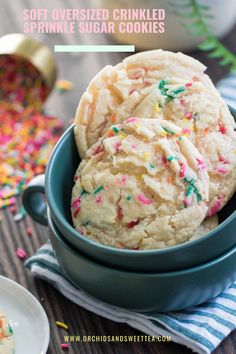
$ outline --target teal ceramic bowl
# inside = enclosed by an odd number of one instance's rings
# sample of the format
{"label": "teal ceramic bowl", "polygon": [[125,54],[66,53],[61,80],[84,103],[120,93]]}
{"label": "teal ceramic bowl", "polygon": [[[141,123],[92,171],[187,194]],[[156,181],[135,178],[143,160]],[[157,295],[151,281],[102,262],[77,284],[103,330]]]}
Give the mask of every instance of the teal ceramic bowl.
{"label": "teal ceramic bowl", "polygon": [[236,246],[221,256],[213,260],[202,265],[179,271],[159,273],[139,272],[131,272],[118,269],[103,265],[83,255],[67,243],[56,227],[49,213],[49,222],[50,238],[57,258],[60,265],[65,273],[70,279],[74,283],[90,294],[103,301],[113,305],[143,312],[148,311],[158,311],[162,312],[179,310],[197,305],[206,301],[216,296],[223,291],[235,281],[236,277]]}
{"label": "teal ceramic bowl", "polygon": [[160,250],[136,250],[118,249],[102,245],[91,240],[84,236],[74,229],[72,222],[70,210],[71,198],[71,191],[74,184],[73,178],[80,161],[74,138],[73,129],[72,125],[64,134],[59,141],[54,149],[47,168],[46,173],[45,192],[44,189],[44,180],[43,176],[39,176],[34,179],[25,190],[23,194],[23,202],[26,209],[37,221],[47,224],[46,213],[46,206],[41,194],[46,192],[46,197],[49,209],[53,219],[60,232],[64,238],[71,246],[82,254],[95,260],[102,264],[126,270],[142,272],[163,272],[183,269],[199,265],[216,258],[223,254],[233,247],[236,243],[236,213],[235,209],[236,201],[236,194],[219,213],[219,217],[220,225],[212,231],[198,239],[186,243]]}

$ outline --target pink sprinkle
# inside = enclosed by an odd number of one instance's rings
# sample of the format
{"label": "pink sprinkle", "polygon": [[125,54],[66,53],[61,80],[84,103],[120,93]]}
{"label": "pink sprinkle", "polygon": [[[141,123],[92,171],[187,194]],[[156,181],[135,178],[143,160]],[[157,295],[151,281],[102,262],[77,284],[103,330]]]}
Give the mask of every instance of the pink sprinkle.
{"label": "pink sprinkle", "polygon": [[102,197],[101,196],[97,196],[95,199],[95,200],[97,204],[101,203],[102,199]]}
{"label": "pink sprinkle", "polygon": [[186,198],[184,200],[184,204],[185,206],[189,206],[190,205],[190,201]]}
{"label": "pink sprinkle", "polygon": [[26,252],[21,248],[17,248],[16,252],[16,256],[17,255],[19,259],[24,260],[26,257]]}
{"label": "pink sprinkle", "polygon": [[182,179],[185,175],[185,167],[183,163],[182,162],[178,163],[180,164],[180,173],[179,174],[181,178],[182,176]]}
{"label": "pink sprinkle", "polygon": [[162,155],[162,161],[163,163],[167,163],[167,161],[166,156]]}
{"label": "pink sprinkle", "polygon": [[223,124],[219,124],[219,130],[222,134],[226,134],[227,130],[225,126]]}
{"label": "pink sprinkle", "polygon": [[140,194],[138,196],[138,200],[144,205],[148,205],[152,204],[152,201],[149,199]]}
{"label": "pink sprinkle", "polygon": [[72,206],[73,208],[79,206],[81,201],[81,197],[80,197],[76,199],[72,202]]}
{"label": "pink sprinkle", "polygon": [[137,147],[137,144],[133,144],[130,146],[134,149],[138,148]]}
{"label": "pink sprinkle", "polygon": [[201,170],[207,169],[206,168],[206,167],[205,163],[201,160],[197,158],[196,160],[197,160],[198,165]]}
{"label": "pink sprinkle", "polygon": [[221,197],[219,197],[213,205],[208,211],[207,216],[211,216],[217,213],[221,208],[223,202],[223,198]]}
{"label": "pink sprinkle", "polygon": [[125,123],[130,123],[138,121],[137,120],[137,118],[135,117],[131,117],[127,119],[126,118]]}
{"label": "pink sprinkle", "polygon": [[219,167],[218,166],[217,171],[222,174],[225,174],[229,171],[227,170],[223,167]]}
{"label": "pink sprinkle", "polygon": [[10,212],[14,214],[17,210],[17,207],[14,205],[10,207]]}
{"label": "pink sprinkle", "polygon": [[114,145],[115,153],[119,153],[119,151],[121,146],[121,142],[116,142]]}
{"label": "pink sprinkle", "polygon": [[193,117],[192,112],[186,112],[185,117],[188,119],[192,119],[192,115]]}
{"label": "pink sprinkle", "polygon": [[122,184],[125,184],[127,180],[127,176],[122,176],[121,180]]}
{"label": "pink sprinkle", "polygon": [[219,157],[219,161],[223,163],[224,164],[229,164],[229,161],[227,160],[223,157]]}
{"label": "pink sprinkle", "polygon": [[104,151],[103,145],[101,143],[95,150],[93,153],[93,155],[96,155]]}
{"label": "pink sprinkle", "polygon": [[129,95],[133,94],[131,93],[138,91],[136,89],[132,89],[129,91]]}
{"label": "pink sprinkle", "polygon": [[61,349],[64,350],[69,349],[69,344],[63,343],[61,345]]}
{"label": "pink sprinkle", "polygon": [[136,220],[132,221],[127,224],[127,228],[132,228],[137,225],[139,224],[139,220]]}
{"label": "pink sprinkle", "polygon": [[193,85],[191,84],[193,83],[189,82],[185,84],[185,87],[191,87]]}
{"label": "pink sprinkle", "polygon": [[75,210],[74,214],[73,212],[73,217],[76,218],[76,217],[79,213],[81,209],[80,206]]}
{"label": "pink sprinkle", "polygon": [[183,128],[185,129],[182,129],[182,132],[185,134],[190,134],[191,132],[191,130],[187,128]]}

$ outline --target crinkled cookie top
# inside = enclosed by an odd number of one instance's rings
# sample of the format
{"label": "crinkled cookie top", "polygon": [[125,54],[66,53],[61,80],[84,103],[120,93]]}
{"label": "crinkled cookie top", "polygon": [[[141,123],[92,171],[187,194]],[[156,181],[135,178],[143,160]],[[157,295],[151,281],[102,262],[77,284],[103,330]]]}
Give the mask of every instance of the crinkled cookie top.
{"label": "crinkled cookie top", "polygon": [[208,207],[208,198],[209,180],[205,163],[201,155],[187,137],[184,130],[167,121],[158,119],[140,119],[131,117],[122,124],[112,126],[102,138],[88,150],[86,157],[81,163],[75,175],[75,183],[72,193],[72,216],[75,228],[84,235],[103,244],[118,247],[137,249],[161,248],[181,243],[189,239],[194,233],[205,217]]}
{"label": "crinkled cookie top", "polygon": [[130,116],[166,119],[184,129],[188,137],[195,145],[205,159],[210,179],[209,199],[210,199],[208,215],[213,215],[221,209],[236,190],[236,125],[226,105],[211,81],[205,73],[205,66],[193,58],[181,53],[176,53],[160,50],[153,50],[140,53],[130,56],[116,66],[107,66],[93,79],[82,97],[78,107],[75,122],[75,137],[80,155],[84,157],[86,152],[106,131],[112,124],[121,123]]}

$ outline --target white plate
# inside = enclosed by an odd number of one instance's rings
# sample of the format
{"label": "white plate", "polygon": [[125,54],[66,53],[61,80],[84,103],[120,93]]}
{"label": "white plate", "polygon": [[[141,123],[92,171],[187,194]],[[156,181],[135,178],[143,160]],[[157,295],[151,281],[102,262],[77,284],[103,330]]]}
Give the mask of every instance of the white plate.
{"label": "white plate", "polygon": [[14,333],[15,346],[16,348],[15,354],[46,354],[49,342],[50,332],[49,323],[45,312],[43,308],[36,298],[27,290],[17,283],[7,278],[0,276],[0,308],[7,316],[13,329]]}

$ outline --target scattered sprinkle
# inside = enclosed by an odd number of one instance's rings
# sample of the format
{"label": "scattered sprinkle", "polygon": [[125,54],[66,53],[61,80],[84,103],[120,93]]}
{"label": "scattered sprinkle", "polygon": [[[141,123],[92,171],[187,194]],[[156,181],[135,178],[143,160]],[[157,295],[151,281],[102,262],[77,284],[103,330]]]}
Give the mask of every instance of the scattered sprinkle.
{"label": "scattered sprinkle", "polygon": [[179,176],[182,178],[185,176],[185,165],[181,162],[179,162],[180,168]]}
{"label": "scattered sprinkle", "polygon": [[190,201],[186,198],[184,200],[184,206],[186,207],[190,205]]}
{"label": "scattered sprinkle", "polygon": [[14,205],[9,208],[9,209],[12,214],[13,214],[17,211],[17,207]]}
{"label": "scattered sprinkle", "polygon": [[221,134],[226,134],[227,133],[227,129],[226,128],[223,124],[219,124],[219,132],[223,133]]}
{"label": "scattered sprinkle", "polygon": [[128,195],[126,199],[129,201],[132,199],[131,195]]}
{"label": "scattered sprinkle", "polygon": [[100,196],[96,196],[95,200],[97,204],[100,204],[102,201],[102,197]]}
{"label": "scattered sprinkle", "polygon": [[229,172],[228,170],[223,167],[218,167],[217,169],[217,173],[218,172],[222,174],[225,174]]}
{"label": "scattered sprinkle", "polygon": [[185,115],[186,118],[190,120],[194,117],[193,116],[192,112],[186,112]]}
{"label": "scattered sprinkle", "polygon": [[191,132],[192,131],[188,128],[183,128],[182,130],[183,134],[190,134]]}
{"label": "scattered sprinkle", "polygon": [[160,107],[158,102],[157,102],[153,104],[153,107],[154,111],[158,113],[159,111],[160,113]]}
{"label": "scattered sprinkle", "polygon": [[116,142],[114,145],[114,147],[115,153],[119,153],[121,145],[121,142]]}
{"label": "scattered sprinkle", "polygon": [[137,121],[138,119],[135,117],[128,117],[130,118],[126,119],[124,123],[132,123]]}
{"label": "scattered sprinkle", "polygon": [[165,132],[171,135],[174,135],[175,133],[175,132],[164,127],[162,127]]}
{"label": "scattered sprinkle", "polygon": [[206,167],[205,163],[201,160],[197,158],[196,161],[197,159],[197,163],[200,169],[202,170],[206,169]]}
{"label": "scattered sprinkle", "polygon": [[128,223],[127,224],[127,228],[132,228],[137,225],[138,225],[140,221],[139,220],[136,220],[132,221]]}
{"label": "scattered sprinkle", "polygon": [[33,232],[32,228],[28,227],[26,229],[26,233],[28,236],[32,236]]}
{"label": "scattered sprinkle", "polygon": [[151,163],[149,164],[150,168],[153,168],[151,169],[155,168],[155,165]]}
{"label": "scattered sprinkle", "polygon": [[193,83],[189,82],[185,84],[185,87],[191,87],[193,85],[191,84]]}
{"label": "scattered sprinkle", "polygon": [[167,157],[166,158],[167,161],[171,161],[178,158],[175,156],[169,156]]}
{"label": "scattered sprinkle", "polygon": [[148,205],[152,204],[152,201],[141,194],[138,194],[137,199],[138,197],[138,201],[142,204],[147,206]]}
{"label": "scattered sprinkle", "polygon": [[55,84],[55,88],[58,92],[63,93],[69,91],[71,91],[74,87],[73,83],[72,82],[68,80],[64,80],[60,79],[61,80],[57,80]]}
{"label": "scattered sprinkle", "polygon": [[171,95],[176,95],[185,91],[185,88],[183,87],[179,87],[178,89],[171,91]]}
{"label": "scattered sprinkle", "polygon": [[68,325],[65,324],[65,323],[58,321],[56,321],[56,324],[57,326],[67,330],[69,328]]}
{"label": "scattered sprinkle", "polygon": [[[191,192],[194,192],[197,198],[197,200],[199,203],[202,199],[202,197],[197,188],[195,185],[194,181],[193,179],[189,179],[186,177],[185,176],[184,181],[189,185],[186,192],[186,196],[189,196]],[[191,190],[190,188],[191,186]]]}
{"label": "scattered sprinkle", "polygon": [[66,350],[69,349],[69,344],[65,343],[62,343],[60,346],[62,350]]}
{"label": "scattered sprinkle", "polygon": [[114,126],[115,127],[112,127],[113,132],[115,133],[119,133],[120,129],[119,131],[119,128],[118,128]]}
{"label": "scattered sprinkle", "polygon": [[218,198],[212,206],[213,207],[209,208],[207,215],[207,216],[211,216],[215,214],[221,209],[224,199],[223,197],[218,197]]}
{"label": "scattered sprinkle", "polygon": [[17,222],[25,218],[26,214],[26,212],[24,208],[25,207],[21,207],[18,213],[14,215],[14,220]]}
{"label": "scattered sprinkle", "polygon": [[100,186],[94,190],[93,193],[95,195],[103,190],[105,188],[102,186]]}
{"label": "scattered sprinkle", "polygon": [[22,248],[17,248],[16,252],[16,256],[17,255],[19,259],[24,260],[25,259],[27,254],[26,253]]}

